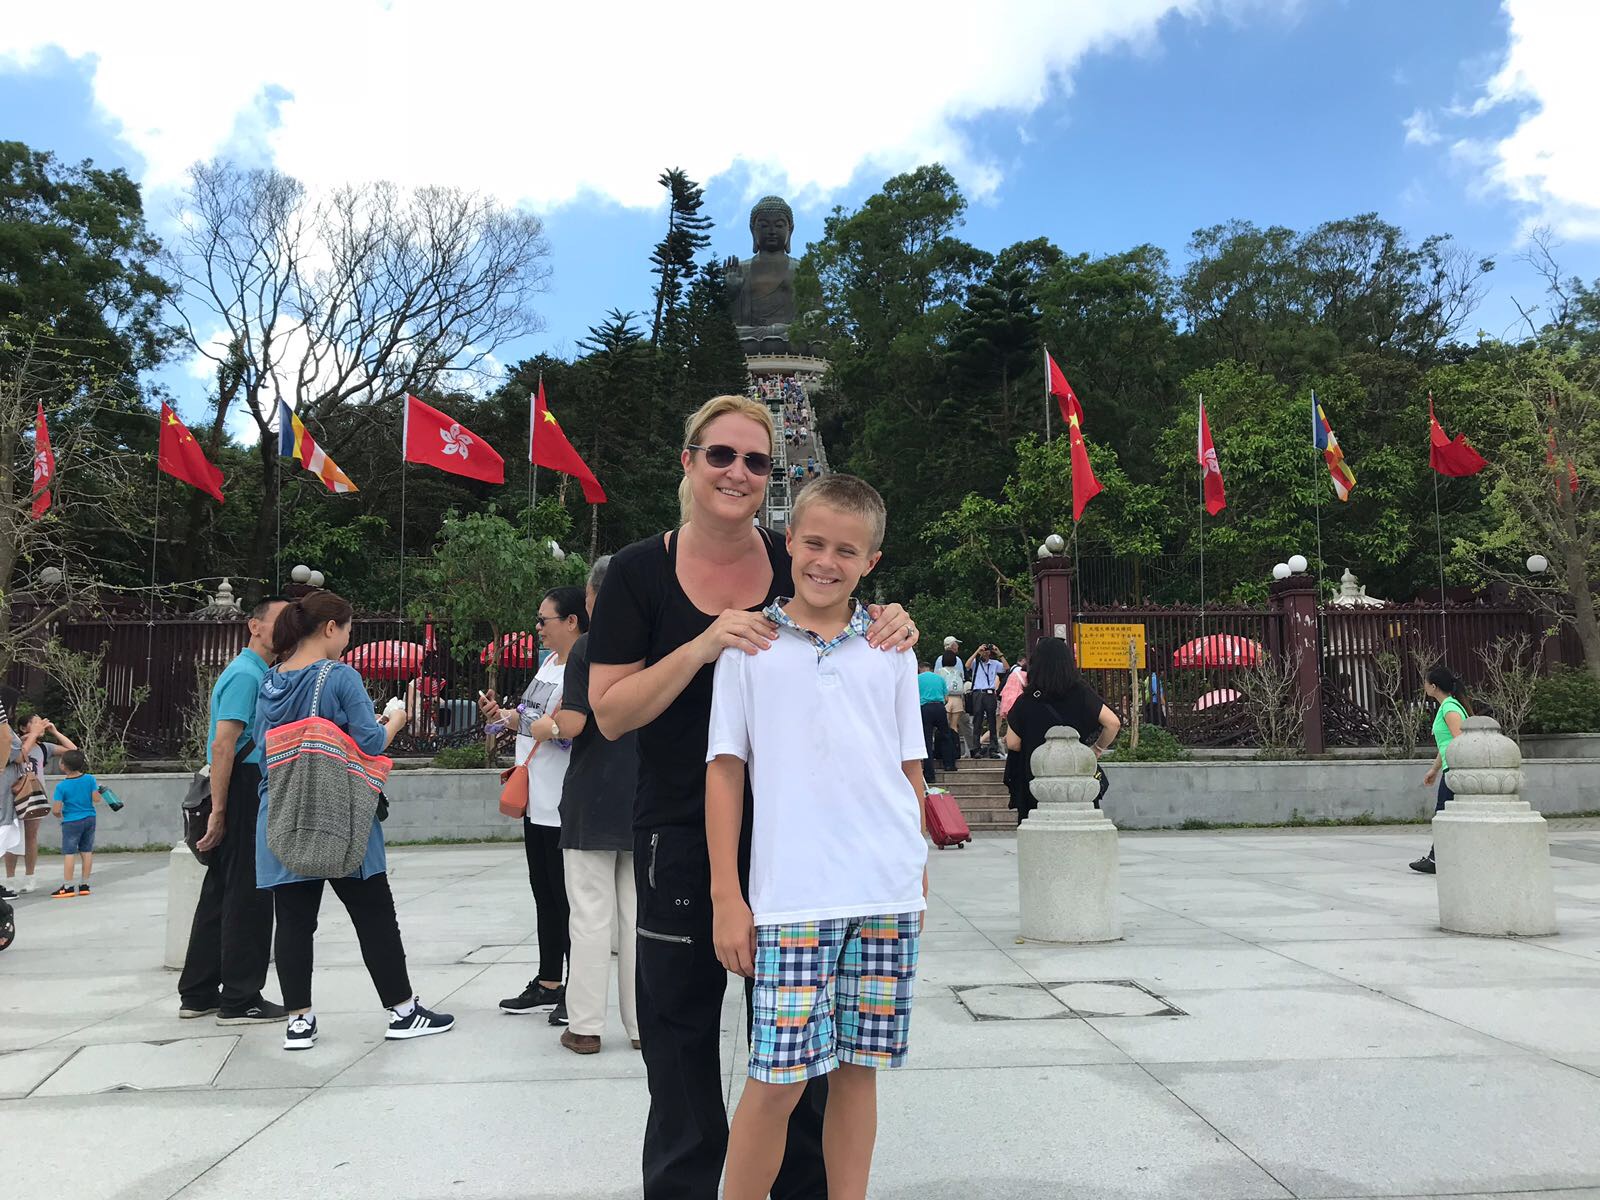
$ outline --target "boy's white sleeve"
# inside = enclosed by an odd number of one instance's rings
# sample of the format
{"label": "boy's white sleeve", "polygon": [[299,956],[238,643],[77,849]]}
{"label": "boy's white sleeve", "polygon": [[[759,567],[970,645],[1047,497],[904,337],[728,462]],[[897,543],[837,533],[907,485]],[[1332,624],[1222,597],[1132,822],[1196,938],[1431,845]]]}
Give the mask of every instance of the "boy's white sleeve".
{"label": "boy's white sleeve", "polygon": [[919,690],[916,678],[917,673],[914,655],[906,651],[896,651],[887,655],[895,662],[895,708],[900,744],[900,761],[923,760],[927,755],[926,744],[923,733]]}
{"label": "boy's white sleeve", "polygon": [[720,755],[733,755],[744,761],[749,761],[749,735],[745,697],[745,653],[736,647],[723,650],[715,666],[706,760],[709,764]]}

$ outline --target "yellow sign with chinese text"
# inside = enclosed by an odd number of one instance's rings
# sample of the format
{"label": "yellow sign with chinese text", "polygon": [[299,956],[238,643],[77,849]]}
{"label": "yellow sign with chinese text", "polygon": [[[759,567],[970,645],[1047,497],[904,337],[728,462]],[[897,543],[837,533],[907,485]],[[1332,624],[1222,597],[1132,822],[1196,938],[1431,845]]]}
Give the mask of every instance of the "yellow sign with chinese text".
{"label": "yellow sign with chinese text", "polygon": [[1080,669],[1127,669],[1129,665],[1129,641],[1134,645],[1134,665],[1142,669],[1146,666],[1146,636],[1144,624],[1122,624],[1078,623],[1074,625],[1077,650],[1076,660]]}

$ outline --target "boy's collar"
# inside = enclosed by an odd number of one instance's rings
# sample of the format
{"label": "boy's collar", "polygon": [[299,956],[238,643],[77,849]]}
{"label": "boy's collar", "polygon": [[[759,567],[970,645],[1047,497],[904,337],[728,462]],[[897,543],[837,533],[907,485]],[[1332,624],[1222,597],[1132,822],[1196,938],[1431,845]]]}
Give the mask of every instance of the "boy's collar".
{"label": "boy's collar", "polygon": [[779,597],[763,611],[763,615],[781,629],[788,628],[806,637],[814,646],[819,660],[854,636],[864,636],[870,627],[871,619],[865,606],[852,597],[853,610],[852,615],[838,635],[831,639],[825,639],[795,622],[785,610],[784,606],[792,601],[793,597]]}

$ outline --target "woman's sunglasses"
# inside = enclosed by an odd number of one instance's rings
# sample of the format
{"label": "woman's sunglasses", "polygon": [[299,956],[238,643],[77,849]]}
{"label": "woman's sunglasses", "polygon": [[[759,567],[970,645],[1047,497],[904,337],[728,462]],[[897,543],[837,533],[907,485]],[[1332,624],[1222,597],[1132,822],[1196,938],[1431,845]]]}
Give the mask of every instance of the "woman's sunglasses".
{"label": "woman's sunglasses", "polygon": [[724,469],[731,466],[737,458],[743,458],[748,469],[753,475],[762,476],[770,475],[773,465],[773,459],[769,454],[758,452],[749,452],[742,455],[733,448],[725,445],[716,445],[706,446],[691,444],[687,448],[692,451],[698,450],[704,453],[707,464],[715,469]]}

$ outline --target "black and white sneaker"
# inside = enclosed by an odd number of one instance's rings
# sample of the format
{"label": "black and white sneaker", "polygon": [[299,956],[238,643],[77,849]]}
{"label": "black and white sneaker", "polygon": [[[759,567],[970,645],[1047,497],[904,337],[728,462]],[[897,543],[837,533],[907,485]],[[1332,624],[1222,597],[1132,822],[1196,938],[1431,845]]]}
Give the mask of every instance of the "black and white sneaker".
{"label": "black and white sneaker", "polygon": [[499,1004],[500,1011],[513,1015],[521,1015],[553,1008],[564,1000],[565,994],[564,986],[551,989],[545,987],[536,980],[532,980],[519,996],[501,1000]]}
{"label": "black and white sneaker", "polygon": [[417,1003],[410,1014],[400,1016],[390,1009],[392,1019],[385,1034],[386,1040],[401,1040],[448,1032],[454,1026],[454,1018],[451,1014],[435,1013]]}
{"label": "black and white sneaker", "polygon": [[566,1002],[564,994],[562,998],[549,1015],[549,1025],[564,1027],[569,1024]]}
{"label": "black and white sneaker", "polygon": [[289,1019],[284,1042],[284,1048],[291,1051],[308,1049],[314,1046],[318,1033],[317,1023],[314,1014],[295,1014]]}
{"label": "black and white sneaker", "polygon": [[262,998],[250,1004],[239,1008],[223,1007],[218,1010],[217,1024],[226,1026],[237,1025],[273,1023],[287,1019],[287,1010],[279,1005]]}

